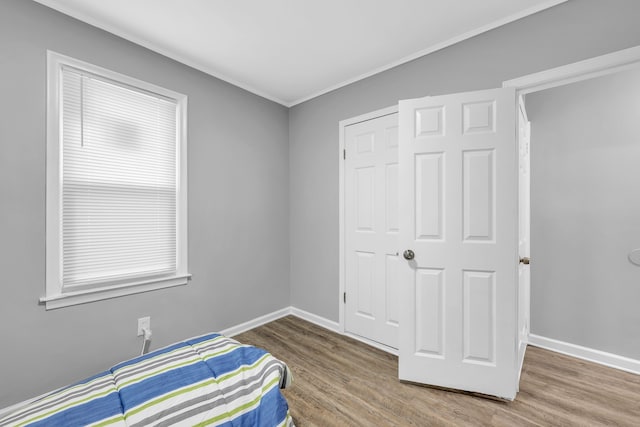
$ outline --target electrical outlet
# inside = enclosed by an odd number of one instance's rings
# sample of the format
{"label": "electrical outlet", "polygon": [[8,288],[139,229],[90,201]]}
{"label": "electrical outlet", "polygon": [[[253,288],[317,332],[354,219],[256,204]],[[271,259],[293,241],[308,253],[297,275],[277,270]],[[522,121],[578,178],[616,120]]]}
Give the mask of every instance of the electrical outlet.
{"label": "electrical outlet", "polygon": [[149,316],[147,317],[143,317],[138,319],[137,337],[138,336],[143,336],[144,332],[143,333],[143,329],[151,330],[150,325],[150,318]]}

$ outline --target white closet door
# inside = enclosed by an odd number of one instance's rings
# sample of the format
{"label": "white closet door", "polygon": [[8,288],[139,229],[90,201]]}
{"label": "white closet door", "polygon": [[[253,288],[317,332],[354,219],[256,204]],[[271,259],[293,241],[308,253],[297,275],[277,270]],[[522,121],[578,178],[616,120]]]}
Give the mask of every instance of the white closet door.
{"label": "white closet door", "polygon": [[345,127],[345,145],[346,149],[345,172],[345,283],[346,294],[345,315],[345,330],[349,332],[394,348],[398,348],[399,300],[397,273],[399,262],[397,240],[399,230],[398,199],[398,118],[396,113]]}

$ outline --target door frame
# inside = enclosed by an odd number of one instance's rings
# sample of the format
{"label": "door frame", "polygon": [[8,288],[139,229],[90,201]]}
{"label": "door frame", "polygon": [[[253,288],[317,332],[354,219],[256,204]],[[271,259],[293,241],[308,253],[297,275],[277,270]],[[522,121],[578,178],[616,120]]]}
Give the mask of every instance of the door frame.
{"label": "door frame", "polygon": [[553,68],[539,72],[530,74],[503,82],[503,87],[515,87],[517,98],[522,95],[589,79],[631,69],[640,66],[640,45],[630,48],[591,58],[566,65]]}
{"label": "door frame", "polygon": [[[523,102],[526,94],[537,92],[619,72],[640,68],[640,45],[633,47],[594,57],[588,59],[530,74],[503,82],[503,87],[514,87],[516,91],[516,109]],[[546,341],[540,342],[535,335],[531,336],[530,325],[530,310],[529,312],[529,326],[525,340],[525,344],[532,345],[578,358],[587,360],[607,366],[632,372],[638,372],[637,363],[631,362],[627,358],[623,358],[596,350],[585,352],[580,349],[569,349],[566,344],[550,345]],[[519,362],[522,367],[526,347]],[[527,304],[530,309],[530,296],[527,295]],[[529,288],[535,285],[530,280]],[[532,174],[533,169],[529,168]]]}
{"label": "door frame", "polygon": [[339,313],[339,333],[364,342],[372,346],[394,354],[398,354],[396,350],[392,348],[368,339],[350,333],[345,330],[345,304],[343,298],[346,288],[346,282],[345,219],[345,210],[346,206],[345,195],[345,160],[344,155],[346,148],[345,133],[347,125],[348,126],[389,115],[398,113],[398,105],[396,104],[391,106],[347,119],[343,120],[339,122],[339,148],[338,152],[339,170],[339,291],[338,295]]}

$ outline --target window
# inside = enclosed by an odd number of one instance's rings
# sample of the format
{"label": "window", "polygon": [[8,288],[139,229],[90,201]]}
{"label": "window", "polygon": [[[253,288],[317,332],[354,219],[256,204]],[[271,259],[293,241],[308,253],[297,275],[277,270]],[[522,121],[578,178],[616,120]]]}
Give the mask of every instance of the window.
{"label": "window", "polygon": [[41,299],[49,309],[187,283],[189,276],[187,272],[186,109],[186,96],[52,52],[48,52],[47,163],[46,296]]}

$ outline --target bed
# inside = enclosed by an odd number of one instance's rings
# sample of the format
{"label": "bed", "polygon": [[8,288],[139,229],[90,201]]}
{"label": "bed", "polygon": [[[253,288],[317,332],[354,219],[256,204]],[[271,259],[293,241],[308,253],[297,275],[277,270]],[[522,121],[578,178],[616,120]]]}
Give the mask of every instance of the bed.
{"label": "bed", "polygon": [[280,389],[290,385],[291,374],[286,364],[259,348],[243,344],[219,334],[209,334],[177,343],[119,364],[106,371],[54,392],[0,418],[0,426],[175,426],[293,426],[287,403]]}

